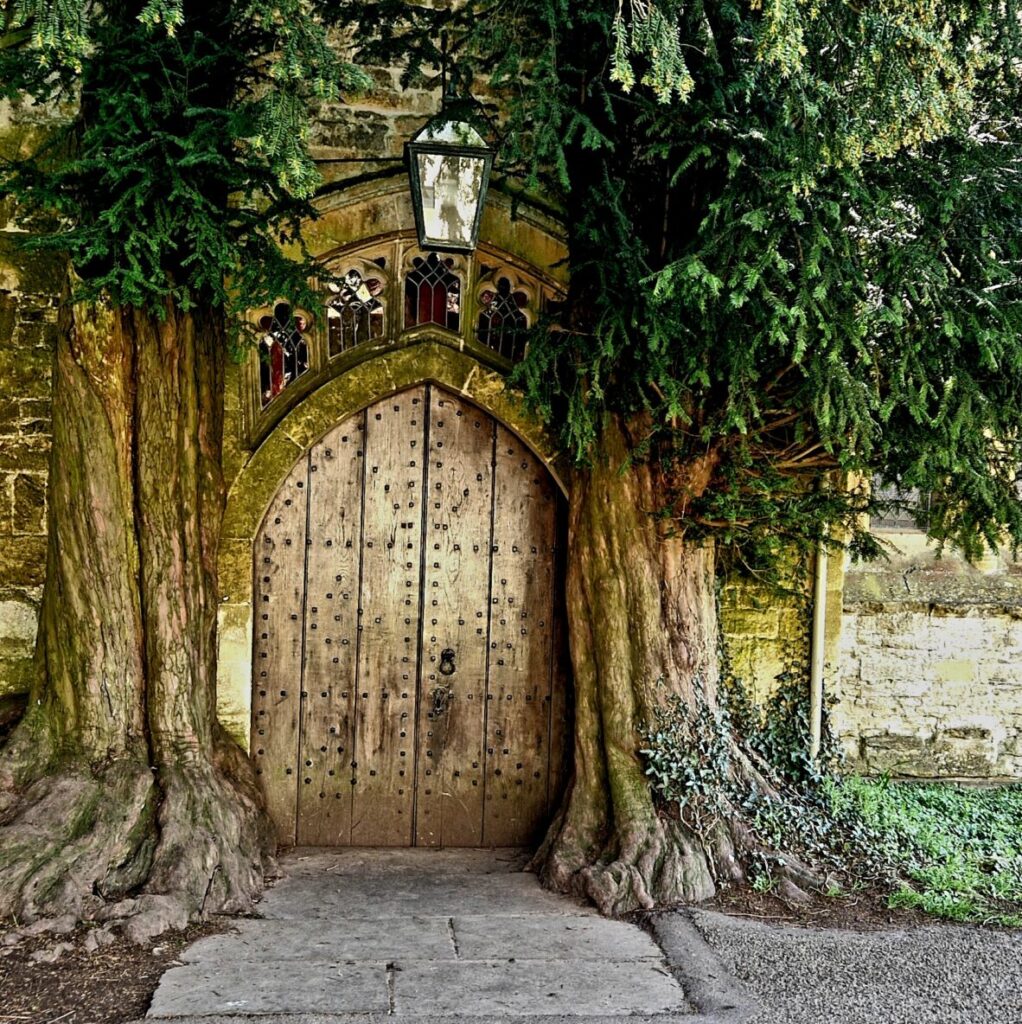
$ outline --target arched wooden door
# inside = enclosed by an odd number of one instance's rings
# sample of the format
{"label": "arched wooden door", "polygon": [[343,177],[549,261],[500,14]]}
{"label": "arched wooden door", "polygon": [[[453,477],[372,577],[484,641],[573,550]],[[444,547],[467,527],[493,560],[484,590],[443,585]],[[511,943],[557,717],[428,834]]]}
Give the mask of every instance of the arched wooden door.
{"label": "arched wooden door", "polygon": [[252,753],[282,842],[304,845],[513,846],[536,842],[559,798],[565,772],[568,711],[557,548],[560,495],[547,469],[513,434],[482,411],[435,385],[423,385],[378,402],[336,427],[295,467],[272,502],[255,544]]}

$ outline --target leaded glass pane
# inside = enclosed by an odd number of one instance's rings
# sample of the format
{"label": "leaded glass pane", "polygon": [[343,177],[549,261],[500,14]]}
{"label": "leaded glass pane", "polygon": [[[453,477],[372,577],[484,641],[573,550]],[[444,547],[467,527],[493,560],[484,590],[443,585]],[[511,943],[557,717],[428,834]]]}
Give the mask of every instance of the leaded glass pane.
{"label": "leaded glass pane", "polygon": [[309,369],[309,357],[308,346],[303,334],[307,326],[305,317],[293,313],[289,303],[278,303],[271,315],[262,317],[259,322],[264,334],[260,343],[260,381],[261,401],[263,407]]}
{"label": "leaded glass pane", "polygon": [[523,310],[528,304],[528,296],[524,291],[513,290],[509,278],[500,277],[495,287],[489,287],[480,294],[480,310],[477,327],[477,336],[481,342],[512,361],[517,361],[524,356],[525,341],[528,322]]}
{"label": "leaded glass pane", "polygon": [[904,532],[923,532],[923,527],[919,523],[925,523],[929,517],[932,500],[930,495],[921,493],[918,489],[902,489],[895,485],[883,486],[878,479],[874,479],[873,496],[878,500],[890,502],[895,506],[882,513],[871,516],[870,529],[893,530]]}
{"label": "leaded glass pane", "polygon": [[405,288],[405,328],[433,322],[454,332],[460,331],[461,295],[461,280],[453,271],[454,262],[452,258],[442,258],[431,252],[427,257],[417,257],[412,261],[413,265],[406,277]]}
{"label": "leaded glass pane", "polygon": [[352,268],[344,276],[342,283],[332,283],[327,287],[335,294],[326,304],[329,352],[332,357],[369,340],[379,339],[385,337],[385,308],[381,297],[385,288],[383,280],[377,277],[364,277],[359,270]]}

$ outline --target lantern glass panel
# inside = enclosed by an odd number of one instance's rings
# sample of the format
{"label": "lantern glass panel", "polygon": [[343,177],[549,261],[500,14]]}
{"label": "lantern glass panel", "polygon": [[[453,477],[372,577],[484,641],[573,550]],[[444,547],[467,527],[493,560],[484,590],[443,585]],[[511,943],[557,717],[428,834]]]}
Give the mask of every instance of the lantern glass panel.
{"label": "lantern glass panel", "polygon": [[486,161],[483,156],[475,156],[420,152],[416,154],[421,192],[421,206],[425,238],[443,240],[453,246],[468,248],[473,246],[478,210],[482,195],[484,173]]}

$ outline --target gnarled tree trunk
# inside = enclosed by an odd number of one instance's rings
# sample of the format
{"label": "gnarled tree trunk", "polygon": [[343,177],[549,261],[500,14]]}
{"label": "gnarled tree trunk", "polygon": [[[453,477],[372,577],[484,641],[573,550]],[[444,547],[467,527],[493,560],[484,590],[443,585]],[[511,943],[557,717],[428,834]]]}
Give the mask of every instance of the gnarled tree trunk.
{"label": "gnarled tree trunk", "polygon": [[[635,445],[620,417],[607,416],[594,464],[574,473],[570,497],[567,609],[576,706],[574,777],[562,807],[533,863],[547,885],[588,897],[605,913],[619,913],[660,904],[698,901],[712,896],[719,881],[743,878],[742,855],[756,846],[739,813],[699,836],[657,801],[641,756],[642,734],[673,693],[692,708],[701,700],[714,706],[719,672],[713,546],[667,532],[655,514],[662,503],[653,466],[630,458]],[[772,788],[736,744],[733,768],[768,794]]]}
{"label": "gnarled tree trunk", "polygon": [[24,920],[72,913],[82,919],[124,919],[126,932],[138,939],[209,912],[246,910],[260,888],[273,844],[247,757],[220,729],[215,714],[217,553],[224,498],[221,464],[223,376],[226,347],[222,317],[201,307],[185,313],[168,303],[163,319],[139,309],[71,306],[59,337],[55,363],[48,558],[37,651],[37,674],[25,718],[0,752],[0,916]]}

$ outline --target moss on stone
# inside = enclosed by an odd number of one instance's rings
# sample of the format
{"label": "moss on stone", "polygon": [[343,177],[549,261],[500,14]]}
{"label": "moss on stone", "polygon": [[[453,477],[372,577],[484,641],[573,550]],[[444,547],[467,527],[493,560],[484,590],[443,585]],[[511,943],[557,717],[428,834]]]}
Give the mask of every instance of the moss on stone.
{"label": "moss on stone", "polygon": [[271,499],[297,460],[338,423],[381,398],[425,382],[434,382],[477,404],[515,432],[557,474],[557,452],[543,425],[527,412],[519,396],[508,387],[502,374],[484,367],[471,356],[439,342],[422,341],[414,345],[395,347],[324,383],[287,414],[240,469],[230,488],[224,526],[224,538],[253,540]]}
{"label": "moss on stone", "polygon": [[254,454],[229,491],[223,529],[223,538],[246,538],[251,542],[264,515],[270,499],[304,451],[282,432],[277,431],[270,435]]}
{"label": "moss on stone", "polygon": [[27,536],[11,540],[0,539],[0,577],[5,583],[25,587],[40,586],[43,582],[45,573],[46,537]]}

